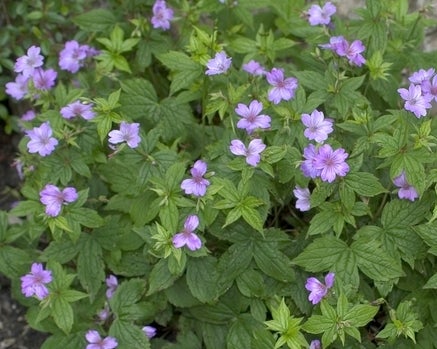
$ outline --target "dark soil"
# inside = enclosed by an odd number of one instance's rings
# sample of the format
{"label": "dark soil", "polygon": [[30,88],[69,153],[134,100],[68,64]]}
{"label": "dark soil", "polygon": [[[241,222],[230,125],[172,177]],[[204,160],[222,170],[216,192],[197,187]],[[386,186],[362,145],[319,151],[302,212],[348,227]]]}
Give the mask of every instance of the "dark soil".
{"label": "dark soil", "polygon": [[[24,316],[26,309],[12,299],[9,285],[9,280],[0,274],[0,349],[40,349],[47,335],[33,330],[27,324]],[[17,198],[17,189],[19,185],[19,178],[16,170],[13,165],[17,152],[16,146],[21,136],[17,134],[9,135],[4,133],[2,124],[0,124],[0,209],[4,210],[8,210]]]}

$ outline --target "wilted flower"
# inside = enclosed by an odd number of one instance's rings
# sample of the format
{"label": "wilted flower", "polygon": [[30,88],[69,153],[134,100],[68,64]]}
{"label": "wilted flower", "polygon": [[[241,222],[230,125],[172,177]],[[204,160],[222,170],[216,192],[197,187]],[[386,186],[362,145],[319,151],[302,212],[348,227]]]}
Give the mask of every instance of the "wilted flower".
{"label": "wilted flower", "polygon": [[250,165],[255,167],[260,161],[260,154],[266,147],[266,146],[261,139],[254,139],[248,144],[250,145],[246,148],[245,144],[239,140],[231,140],[230,150],[234,155],[241,156],[246,156],[246,162]]}
{"label": "wilted flower", "polygon": [[332,119],[325,119],[323,112],[317,111],[319,110],[315,110],[310,114],[302,114],[301,120],[303,124],[307,127],[304,132],[304,136],[309,140],[314,140],[318,143],[322,143],[327,139],[329,134],[333,131],[332,123],[333,125]]}
{"label": "wilted flower", "polygon": [[251,134],[255,129],[260,128],[265,129],[270,127],[271,118],[268,115],[260,114],[263,108],[263,104],[257,100],[253,100],[247,107],[245,104],[239,103],[235,111],[241,118],[238,122],[237,125],[238,128],[246,130],[248,134]]}
{"label": "wilted flower", "polygon": [[76,189],[73,187],[65,187],[62,191],[56,186],[51,184],[47,184],[40,192],[40,202],[46,206],[45,212],[48,216],[55,217],[59,215],[63,204],[71,203],[77,200],[78,196]]}
{"label": "wilted flower", "polygon": [[37,299],[41,300],[45,298],[49,295],[49,292],[45,285],[52,281],[52,272],[49,270],[44,270],[42,263],[33,263],[31,267],[31,272],[21,277],[21,290],[22,294],[26,297],[30,297],[35,295]]}
{"label": "wilted flower", "polygon": [[329,24],[331,20],[331,16],[336,12],[336,6],[331,3],[332,2],[326,2],[322,9],[319,5],[313,4],[307,12],[308,18],[308,20],[311,26],[322,25],[327,25]]}
{"label": "wilted flower", "polygon": [[274,103],[274,104],[278,104],[282,99],[287,101],[293,98],[295,94],[295,90],[297,89],[298,83],[297,79],[293,77],[285,78],[283,69],[273,68],[271,71],[266,73],[266,78],[268,82],[272,87],[269,91],[268,96],[268,100]]}
{"label": "wilted flower", "polygon": [[151,20],[152,25],[154,29],[160,28],[164,30],[168,30],[170,27],[170,20],[172,20],[174,15],[173,9],[167,7],[166,1],[164,0],[156,0],[154,4],[152,9],[153,13]]}
{"label": "wilted flower", "polygon": [[120,122],[120,130],[113,130],[109,132],[108,136],[110,137],[109,140],[110,143],[115,144],[126,142],[130,148],[136,148],[141,141],[139,134],[139,123],[131,123],[131,124],[124,122]]}
{"label": "wilted flower", "polygon": [[14,71],[21,74],[25,77],[30,77],[33,73],[35,69],[43,65],[44,57],[40,54],[41,48],[36,46],[31,46],[27,51],[27,55],[18,58],[14,66]]}
{"label": "wilted flower", "polygon": [[77,116],[80,116],[86,120],[90,120],[94,118],[95,117],[95,113],[92,108],[93,108],[93,104],[85,104],[81,102],[79,100],[74,102],[73,102],[62,108],[61,108],[60,112],[62,116],[66,119],[70,119]]}
{"label": "wilted flower", "polygon": [[102,339],[99,333],[95,330],[90,330],[86,333],[85,337],[88,343],[89,343],[86,347],[86,349],[115,349],[118,345],[118,344],[117,340],[113,337],[109,336]]}
{"label": "wilted flower", "polygon": [[194,251],[201,248],[202,243],[200,238],[194,232],[196,228],[197,228],[199,224],[199,220],[197,215],[189,215],[185,221],[183,231],[174,235],[173,240],[173,244],[175,248],[180,248],[186,245],[191,251]]}
{"label": "wilted flower", "polygon": [[303,188],[298,186],[297,185],[293,191],[294,196],[297,198],[296,204],[296,208],[300,210],[301,211],[306,211],[310,210],[310,192],[308,188]]}
{"label": "wilted flower", "polygon": [[419,196],[416,189],[411,185],[407,182],[405,171],[402,171],[401,174],[393,179],[393,183],[398,187],[399,187],[398,196],[401,199],[407,199],[413,202],[416,198],[420,197]]}
{"label": "wilted flower", "polygon": [[151,326],[144,326],[142,329],[143,331],[149,339],[155,337],[157,331],[155,327]]}
{"label": "wilted flower", "polygon": [[215,57],[211,59],[207,62],[207,68],[208,68],[205,73],[207,75],[215,75],[225,73],[230,67],[232,62],[232,58],[228,57],[224,51],[223,51],[216,53]]}
{"label": "wilted flower", "polygon": [[206,194],[206,190],[210,183],[207,179],[203,178],[207,170],[207,164],[201,160],[197,160],[194,164],[190,172],[191,172],[192,178],[187,179],[183,180],[181,184],[181,189],[185,190],[185,194],[192,194],[197,197],[201,197]]}
{"label": "wilted flower", "polygon": [[305,287],[310,293],[308,299],[313,303],[311,304],[316,304],[320,302],[327,294],[330,288],[332,288],[334,283],[335,277],[335,273],[329,272],[325,277],[325,284],[322,283],[317,279],[313,277],[308,278],[306,282]]}
{"label": "wilted flower", "polygon": [[49,123],[45,122],[38,127],[35,127],[31,130],[26,131],[26,135],[31,139],[27,144],[28,151],[31,153],[38,153],[43,157],[48,155],[52,153],[58,143],[58,142],[52,135],[52,130]]}

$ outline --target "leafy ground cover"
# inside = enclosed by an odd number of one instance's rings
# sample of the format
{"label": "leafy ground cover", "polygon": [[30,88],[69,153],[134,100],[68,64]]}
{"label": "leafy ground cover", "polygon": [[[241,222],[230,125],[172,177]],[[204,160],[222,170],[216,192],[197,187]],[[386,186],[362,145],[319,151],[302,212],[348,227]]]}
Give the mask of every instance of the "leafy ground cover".
{"label": "leafy ground cover", "polygon": [[336,16],[338,4],[278,0],[154,1],[106,2],[103,7],[80,1],[71,7],[57,1],[30,6],[14,4],[3,18],[10,24],[12,19],[28,19],[3,29],[8,40],[20,43],[1,53],[6,95],[15,100],[16,116],[1,108],[7,131],[22,130],[16,166],[22,179],[18,204],[0,213],[0,272],[10,279],[12,293],[27,309],[26,319],[32,328],[50,335],[41,348],[275,348],[432,348],[435,342],[436,273],[435,264],[436,173],[434,156],[436,136],[433,106],[437,100],[436,53],[422,51],[425,30],[436,25],[426,10],[410,11],[407,0],[368,1],[352,21]]}

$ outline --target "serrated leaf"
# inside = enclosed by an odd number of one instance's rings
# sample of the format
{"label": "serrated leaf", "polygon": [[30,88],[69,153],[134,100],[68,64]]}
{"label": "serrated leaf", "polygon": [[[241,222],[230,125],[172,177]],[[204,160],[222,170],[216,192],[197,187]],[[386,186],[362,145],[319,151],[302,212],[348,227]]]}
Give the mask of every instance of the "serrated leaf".
{"label": "serrated leaf", "polygon": [[437,273],[431,277],[423,287],[423,288],[428,289],[432,288],[433,289],[437,289]]}
{"label": "serrated leaf", "polygon": [[94,9],[92,10],[77,16],[73,18],[73,22],[79,26],[82,29],[86,31],[93,31],[91,32],[100,31],[106,31],[112,27],[118,21],[114,15],[110,10],[104,9]]}
{"label": "serrated leaf", "polygon": [[146,289],[144,280],[138,279],[130,279],[121,283],[117,288],[115,292],[110,300],[111,310],[118,316],[121,320],[127,308],[138,302],[144,294]]}
{"label": "serrated leaf", "polygon": [[289,259],[285,254],[278,250],[275,244],[268,243],[256,242],[253,248],[253,256],[257,265],[265,274],[270,276],[280,281],[285,282],[294,280],[294,272],[291,265],[291,261]]}
{"label": "serrated leaf", "polygon": [[365,196],[372,197],[376,195],[387,191],[380,183],[377,177],[370,173],[364,172],[352,172],[346,175],[344,180],[347,186],[353,190],[359,195]]}
{"label": "serrated leaf", "polygon": [[68,334],[72,328],[74,321],[73,309],[67,300],[62,297],[62,295],[58,295],[51,301],[52,315],[56,324],[64,333]]}
{"label": "serrated leaf", "polygon": [[161,258],[153,268],[150,274],[149,279],[149,288],[146,295],[150,295],[163,290],[171,286],[180,275],[174,275],[170,273],[167,260]]}
{"label": "serrated leaf", "polygon": [[205,257],[190,259],[187,264],[187,271],[186,276],[187,284],[192,294],[203,303],[209,303],[215,300],[218,296],[217,277],[218,279],[217,270],[217,263],[216,259],[210,256]]}
{"label": "serrated leaf", "polygon": [[379,306],[377,306],[366,304],[358,304],[351,308],[347,314],[343,318],[343,320],[349,322],[351,326],[358,327],[362,327],[368,324],[374,317],[379,310]]}
{"label": "serrated leaf", "polygon": [[118,340],[118,349],[150,349],[150,343],[148,338],[142,330],[137,326],[130,322],[116,319],[112,324],[109,330],[109,334]]}

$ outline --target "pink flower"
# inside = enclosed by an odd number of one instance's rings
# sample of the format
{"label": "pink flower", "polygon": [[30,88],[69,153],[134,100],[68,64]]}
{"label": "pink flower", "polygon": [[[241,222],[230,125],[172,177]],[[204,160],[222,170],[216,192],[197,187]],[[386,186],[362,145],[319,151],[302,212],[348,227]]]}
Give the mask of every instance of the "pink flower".
{"label": "pink flower", "polygon": [[191,172],[192,178],[183,180],[181,184],[181,189],[185,190],[185,194],[192,194],[197,197],[201,197],[205,195],[207,188],[210,184],[210,183],[207,179],[203,178],[207,170],[207,164],[201,160],[197,160],[192,167]]}
{"label": "pink flower", "polygon": [[44,270],[43,264],[37,263],[33,263],[31,267],[31,272],[21,277],[21,290],[22,294],[26,297],[30,297],[35,295],[37,299],[41,300],[45,298],[49,295],[49,292],[45,285],[52,281],[52,272],[49,270]]}
{"label": "pink flower", "polygon": [[67,203],[71,203],[77,200],[78,196],[76,189],[73,187],[66,187],[61,191],[56,185],[47,184],[40,192],[40,202],[46,206],[45,212],[48,216],[55,217],[59,215],[63,205]]}
{"label": "pink flower", "polygon": [[278,104],[281,100],[290,100],[294,98],[295,92],[298,86],[298,82],[296,78],[293,77],[285,78],[283,69],[273,68],[271,71],[266,73],[266,78],[268,82],[272,87],[269,91],[268,96],[268,100],[274,103],[274,104]]}
{"label": "pink flower", "polygon": [[254,100],[247,106],[241,103],[239,103],[235,111],[241,118],[237,124],[237,128],[245,129],[249,135],[258,128],[265,129],[270,127],[271,118],[268,115],[260,114],[263,108],[263,104],[256,100]]}
{"label": "pink flower", "polygon": [[85,337],[88,343],[89,343],[86,347],[86,349],[115,349],[118,345],[118,344],[117,340],[113,337],[109,336],[102,339],[99,333],[95,330],[90,330],[86,333]]}
{"label": "pink flower", "polygon": [[305,287],[310,293],[308,299],[313,303],[311,304],[316,304],[320,302],[327,294],[330,288],[332,288],[334,283],[335,278],[335,274],[331,272],[325,276],[325,284],[322,283],[317,279],[313,277],[308,278]]}
{"label": "pink flower", "polygon": [[225,73],[230,67],[232,62],[232,58],[227,57],[226,53],[223,51],[216,53],[215,57],[211,59],[207,62],[207,68],[208,68],[205,73],[207,75],[216,75]]}
{"label": "pink flower", "polygon": [[26,131],[26,135],[31,139],[27,144],[28,151],[31,153],[38,153],[43,157],[48,155],[52,153],[58,143],[56,139],[52,137],[52,130],[49,123],[45,122],[38,127],[35,127],[31,130]]}
{"label": "pink flower", "polygon": [[41,48],[36,46],[31,46],[27,51],[27,55],[22,56],[17,59],[14,67],[14,71],[18,73],[22,73],[23,77],[30,77],[33,73],[35,69],[43,65],[44,57],[40,54]]}
{"label": "pink flower", "polygon": [[201,248],[202,243],[200,238],[194,232],[196,228],[197,228],[199,224],[199,220],[197,215],[189,215],[185,221],[184,226],[184,230],[181,232],[174,235],[173,240],[173,244],[175,248],[180,248],[186,245],[189,250],[194,251]]}
{"label": "pink flower", "polygon": [[261,139],[253,139],[249,144],[248,148],[239,140],[231,140],[230,150],[234,155],[241,156],[246,156],[246,163],[252,166],[256,167],[259,162],[261,158],[260,154],[266,147],[266,146]]}

